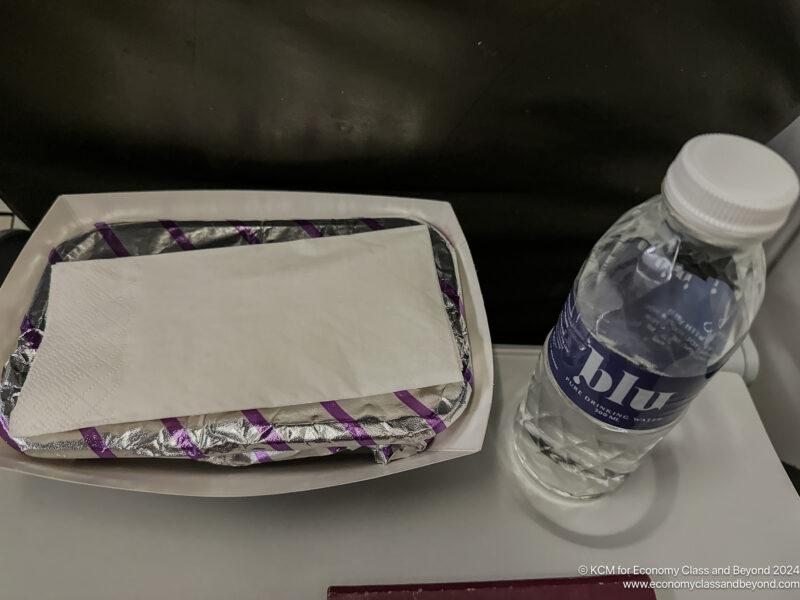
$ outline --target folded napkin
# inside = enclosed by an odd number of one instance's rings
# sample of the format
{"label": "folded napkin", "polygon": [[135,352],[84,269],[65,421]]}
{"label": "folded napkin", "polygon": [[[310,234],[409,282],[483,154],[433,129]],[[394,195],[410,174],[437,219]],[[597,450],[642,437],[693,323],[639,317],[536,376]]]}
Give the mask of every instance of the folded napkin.
{"label": "folded napkin", "polygon": [[345,236],[147,256],[60,263],[53,266],[46,329],[32,367],[10,419],[10,434],[25,437],[108,424],[266,407],[276,407],[367,396],[459,381],[462,377],[459,358],[439,288],[428,228],[416,226]]}

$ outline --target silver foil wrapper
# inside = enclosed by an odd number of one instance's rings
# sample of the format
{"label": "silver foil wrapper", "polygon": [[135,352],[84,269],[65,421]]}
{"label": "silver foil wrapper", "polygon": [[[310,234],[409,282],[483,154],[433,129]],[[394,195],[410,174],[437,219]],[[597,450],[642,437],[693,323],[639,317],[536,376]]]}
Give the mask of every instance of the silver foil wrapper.
{"label": "silver foil wrapper", "polygon": [[[192,459],[220,465],[239,466],[348,452],[371,452],[378,463],[385,463],[423,451],[464,412],[471,395],[470,349],[456,263],[452,248],[442,234],[429,226],[435,262],[445,307],[462,361],[464,378],[462,382],[360,398],[276,408],[255,409],[95,427],[31,438],[10,438],[7,425],[46,329],[51,266],[57,262],[103,259],[262,243],[276,243],[313,237],[356,234],[373,230],[420,225],[410,219],[360,219],[336,220],[237,222],[161,221],[137,223],[97,224],[94,230],[63,243],[53,250],[22,325],[18,345],[5,365],[0,383],[0,435],[10,446],[28,455],[45,458],[138,458],[147,457]],[[219,365],[219,377],[225,377],[225,365]],[[232,395],[236,393],[236,382],[229,382]],[[239,360],[233,352],[229,360]],[[159,342],[153,339],[154,352]]]}

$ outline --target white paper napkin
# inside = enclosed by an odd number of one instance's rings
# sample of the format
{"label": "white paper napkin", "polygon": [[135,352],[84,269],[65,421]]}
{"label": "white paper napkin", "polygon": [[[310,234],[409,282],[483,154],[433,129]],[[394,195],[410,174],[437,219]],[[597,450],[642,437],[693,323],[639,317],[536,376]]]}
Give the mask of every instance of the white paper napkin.
{"label": "white paper napkin", "polygon": [[53,267],[46,330],[32,368],[10,419],[10,434],[25,437],[106,424],[264,407],[272,407],[367,396],[461,380],[459,359],[442,301],[427,226],[417,226],[345,236],[127,258],[60,263]]}

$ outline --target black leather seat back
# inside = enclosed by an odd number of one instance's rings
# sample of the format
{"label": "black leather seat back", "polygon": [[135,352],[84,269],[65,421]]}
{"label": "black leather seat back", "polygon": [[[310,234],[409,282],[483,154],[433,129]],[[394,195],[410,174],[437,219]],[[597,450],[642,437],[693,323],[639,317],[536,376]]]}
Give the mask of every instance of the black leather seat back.
{"label": "black leather seat back", "polygon": [[204,2],[199,0],[84,2],[1,0],[0,11],[0,196],[33,227],[59,193],[184,188],[251,188],[365,192],[445,198],[454,205],[473,248],[496,342],[541,342],[558,311],[580,263],[593,242],[621,212],[656,192],[668,163],[686,138],[704,131],[728,131],[767,141],[796,116],[800,102],[799,52],[800,4],[787,0],[760,1],[626,0],[612,2],[564,0],[416,2],[381,0],[345,1]]}

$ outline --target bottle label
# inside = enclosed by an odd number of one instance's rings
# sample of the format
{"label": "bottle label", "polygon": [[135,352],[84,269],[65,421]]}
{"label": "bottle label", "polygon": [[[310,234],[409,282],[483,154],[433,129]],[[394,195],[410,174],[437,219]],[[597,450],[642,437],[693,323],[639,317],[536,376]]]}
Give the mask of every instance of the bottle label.
{"label": "bottle label", "polygon": [[592,336],[582,322],[575,303],[574,291],[571,291],[555,327],[550,335],[546,350],[550,369],[560,389],[579,407],[593,417],[607,424],[626,429],[642,430],[653,429],[666,425],[678,418],[688,404],[700,391],[714,372],[686,378],[665,376],[651,372],[612,350]]}

